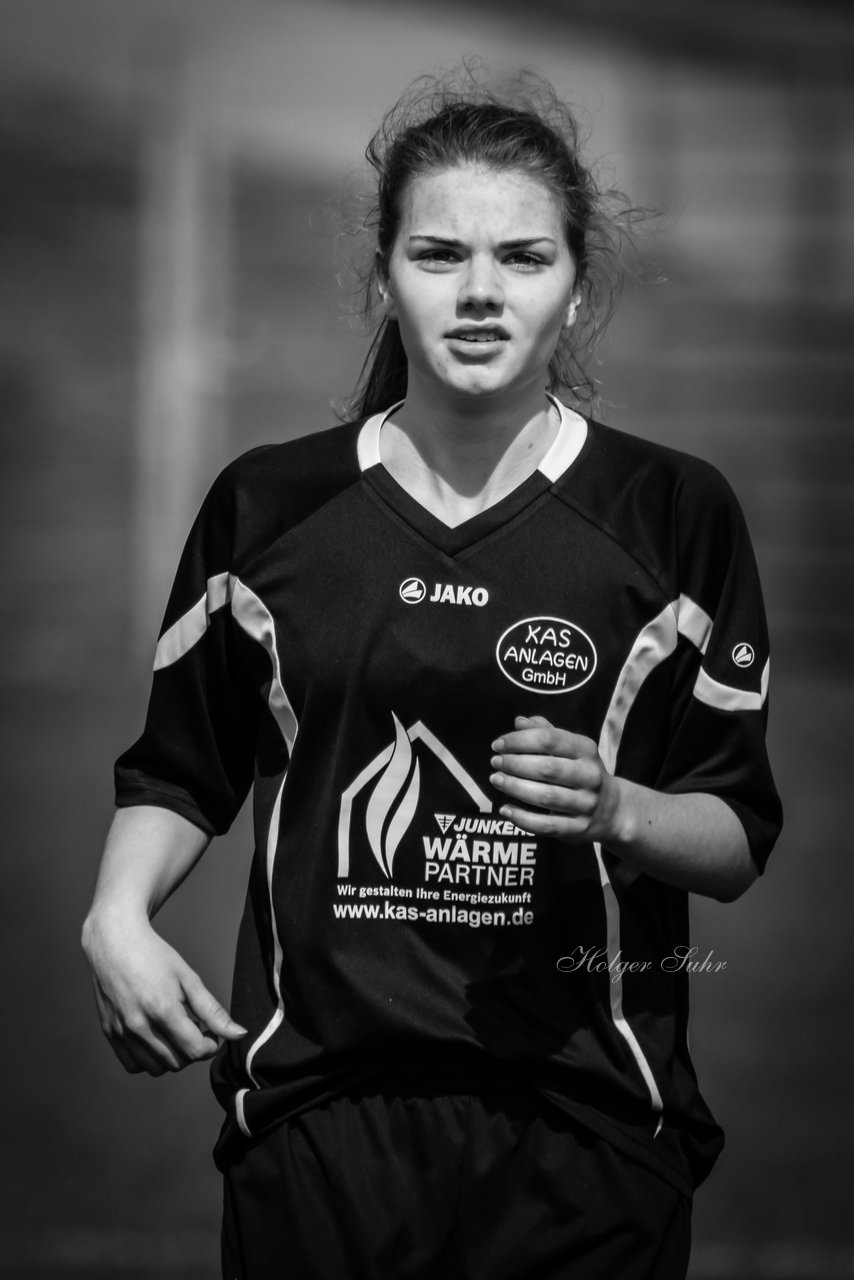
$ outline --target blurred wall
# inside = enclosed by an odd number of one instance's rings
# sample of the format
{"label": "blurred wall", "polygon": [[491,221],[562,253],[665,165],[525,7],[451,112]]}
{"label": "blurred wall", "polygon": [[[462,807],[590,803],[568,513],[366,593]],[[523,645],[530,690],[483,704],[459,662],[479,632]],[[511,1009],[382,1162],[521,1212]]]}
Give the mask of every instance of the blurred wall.
{"label": "blurred wall", "polygon": [[[652,284],[629,286],[597,366],[604,420],[709,457],[726,471],[747,510],[765,583],[775,657],[771,744],[789,819],[766,878],[734,907],[697,903],[694,939],[728,960],[727,973],[695,981],[693,1044],[707,1095],[729,1132],[729,1152],[698,1202],[695,1276],[854,1276],[849,1187],[851,1035],[845,1021],[849,870],[847,776],[852,689],[848,654],[852,633],[851,452],[847,428],[854,301],[854,96],[847,76],[854,26],[841,7],[781,4],[762,39],[763,3],[744,3],[740,40],[710,5],[697,4],[693,21],[667,4],[638,25],[630,5],[528,4],[523,27],[507,5],[223,4],[217,0],[3,3],[0,242],[0,402],[3,406],[2,516],[6,529],[0,691],[4,709],[4,960],[9,982],[3,1249],[12,1275],[214,1276],[218,1190],[207,1156],[219,1121],[201,1069],[157,1082],[124,1076],[100,1038],[76,941],[111,803],[111,760],[139,729],[159,614],[184,531],[205,488],[225,459],[257,443],[325,427],[356,377],[364,343],[335,282],[339,194],[383,112],[410,78],[476,52],[497,68],[524,65],[546,74],[589,113],[590,154],[603,156],[635,200],[667,207],[644,251]],[[163,929],[224,998],[251,843],[245,815],[161,916]]]}

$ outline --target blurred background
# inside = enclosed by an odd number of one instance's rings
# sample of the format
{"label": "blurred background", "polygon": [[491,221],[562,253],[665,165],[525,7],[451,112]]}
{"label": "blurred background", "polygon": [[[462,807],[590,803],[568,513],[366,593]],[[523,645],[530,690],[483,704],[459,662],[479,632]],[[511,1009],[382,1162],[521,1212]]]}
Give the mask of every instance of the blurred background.
{"label": "blurred background", "polygon": [[[78,938],[112,804],[111,763],[140,728],[158,622],[181,541],[204,490],[225,460],[250,446],[332,425],[332,402],[351,392],[364,344],[335,278],[341,262],[336,209],[382,114],[412,77],[476,53],[497,70],[527,67],[546,75],[588,113],[590,154],[602,156],[633,200],[667,207],[645,249],[652,284],[628,288],[597,365],[606,422],[705,456],[728,474],[746,510],[763,575],[775,653],[770,742],[788,823],[765,878],[737,905],[696,904],[693,941],[728,962],[725,972],[695,976],[692,1044],[706,1095],[728,1132],[728,1150],[697,1201],[693,1280],[854,1277],[851,973],[851,646],[854,635],[850,410],[854,308],[854,10],[829,1],[526,0],[405,1],[0,0],[0,267],[1,518],[3,523],[2,696],[4,1062],[0,1274],[5,1276],[215,1280],[220,1191],[208,1156],[220,1121],[203,1068],[155,1081],[124,1075],[99,1034]],[[251,847],[245,814],[160,917],[161,928],[224,1000]]]}

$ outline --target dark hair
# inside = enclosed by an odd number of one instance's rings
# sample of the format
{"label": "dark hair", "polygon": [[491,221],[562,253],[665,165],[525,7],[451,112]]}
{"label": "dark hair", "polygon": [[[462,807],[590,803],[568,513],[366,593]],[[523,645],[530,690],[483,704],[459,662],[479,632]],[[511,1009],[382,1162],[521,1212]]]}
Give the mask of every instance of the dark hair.
{"label": "dark hair", "polygon": [[[546,80],[523,72],[509,85],[497,90],[482,86],[478,67],[467,61],[460,72],[438,79],[423,76],[388,113],[366,149],[366,157],[377,178],[376,201],[362,224],[373,232],[372,255],[361,280],[366,316],[374,316],[379,271],[386,267],[399,228],[403,195],[411,182],[421,175],[473,162],[500,171],[522,171],[542,181],[561,204],[566,237],[575,264],[581,301],[575,326],[562,336],[549,367],[549,391],[567,390],[578,400],[592,400],[596,387],[578,363],[579,352],[591,351],[614,312],[621,274],[620,251],[632,222],[643,212],[632,208],[619,192],[600,190],[591,168],[581,159],[580,130],[575,116]],[[371,341],[354,396],[347,407],[354,418],[371,415],[405,398],[409,370],[397,322],[383,315]]]}

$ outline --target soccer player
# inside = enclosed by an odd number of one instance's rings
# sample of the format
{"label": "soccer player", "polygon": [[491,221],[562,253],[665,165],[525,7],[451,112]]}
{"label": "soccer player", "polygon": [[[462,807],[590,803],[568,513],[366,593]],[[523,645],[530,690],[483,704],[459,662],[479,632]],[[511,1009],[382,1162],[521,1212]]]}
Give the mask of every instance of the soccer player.
{"label": "soccer player", "polygon": [[[544,86],[536,98],[441,86],[393,112],[367,152],[378,177],[372,286],[382,314],[351,423],[249,452],[215,481],[189,536],[161,630],[145,732],[117,763],[117,806],[84,936],[103,1028],[126,1069],[158,1074],[213,1055],[212,1082],[226,1114],[215,1157],[224,1174],[223,1276],[228,1280],[379,1280],[428,1277],[678,1280],[688,1268],[691,1194],[716,1159],[723,1137],[701,1097],[687,1047],[688,893],[735,900],[761,872],[782,822],[765,750],[769,648],[756,568],[743,518],[729,486],[709,464],[614,430],[566,405],[584,335],[595,324],[614,226],[579,149],[573,117]],[[231,1015],[150,925],[155,912],[234,817],[253,785],[257,845],[239,938]]]}

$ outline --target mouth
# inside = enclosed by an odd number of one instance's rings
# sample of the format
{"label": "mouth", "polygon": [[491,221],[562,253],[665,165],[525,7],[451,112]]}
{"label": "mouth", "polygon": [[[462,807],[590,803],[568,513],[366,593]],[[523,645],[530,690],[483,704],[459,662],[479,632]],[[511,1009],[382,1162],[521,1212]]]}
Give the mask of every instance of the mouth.
{"label": "mouth", "polygon": [[507,331],[500,326],[472,326],[470,327],[461,327],[452,331],[446,335],[448,339],[462,341],[475,344],[500,342],[510,339]]}

